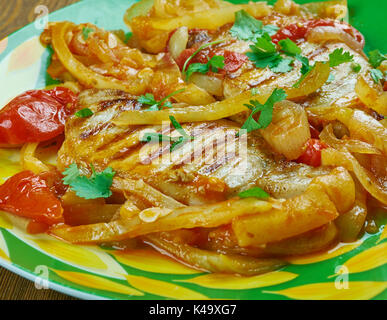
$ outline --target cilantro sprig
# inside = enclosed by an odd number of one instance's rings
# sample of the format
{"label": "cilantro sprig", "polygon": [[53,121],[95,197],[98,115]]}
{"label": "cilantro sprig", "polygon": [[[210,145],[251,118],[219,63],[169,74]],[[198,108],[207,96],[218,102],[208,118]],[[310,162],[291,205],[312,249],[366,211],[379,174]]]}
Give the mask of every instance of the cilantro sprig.
{"label": "cilantro sprig", "polygon": [[[344,52],[343,48],[337,48],[331,53],[330,53],[328,62],[331,68],[336,67],[344,63],[351,62],[353,61],[353,55],[352,55],[348,52]],[[314,68],[316,64],[312,65],[311,65],[308,58],[300,55],[296,55],[296,58],[302,63],[301,72],[301,76],[299,80],[293,85],[293,87],[298,88],[299,86],[302,82]],[[328,82],[330,82],[334,80],[334,76],[330,75]]]}
{"label": "cilantro sprig", "polygon": [[86,40],[88,39],[90,33],[94,32],[96,30],[92,29],[94,28],[84,27],[82,30],[83,39]]}
{"label": "cilantro sprig", "polygon": [[268,67],[275,72],[287,72],[292,70],[292,60],[283,58],[277,50],[276,46],[271,40],[270,36],[266,32],[262,37],[258,38],[254,44],[250,46],[251,51],[246,53],[246,56],[254,63],[257,68],[264,68]]}
{"label": "cilantro sprig", "polygon": [[205,74],[211,70],[211,71],[216,73],[220,70],[218,69],[223,69],[225,64],[224,61],[224,57],[222,56],[218,56],[214,55],[206,64],[200,63],[193,63],[189,65],[186,71],[186,80],[188,81],[191,76],[194,72],[198,72],[204,74]]}
{"label": "cilantro sprig", "polygon": [[233,26],[230,30],[231,35],[236,38],[245,41],[251,41],[255,42],[258,38],[262,37],[266,32],[270,36],[276,34],[279,29],[277,26],[271,25],[263,25],[262,21],[256,19],[245,11],[241,10],[235,13],[235,22]]}
{"label": "cilantro sprig", "polygon": [[[244,133],[248,133],[255,130],[262,129],[266,128],[272,121],[273,112],[274,104],[281,101],[285,100],[287,96],[284,90],[276,88],[271,95],[264,104],[260,104],[257,100],[251,100],[249,104],[244,105],[249,108],[251,112],[249,116],[241,128],[244,131],[240,131],[239,135]],[[257,121],[254,119],[254,115],[259,112],[261,112]]]}
{"label": "cilantro sprig", "polygon": [[218,44],[225,41],[222,39],[218,39],[220,40],[213,41],[205,44],[199,47],[185,62],[182,69],[182,73],[186,78],[187,81],[187,69],[190,62],[198,53],[204,49],[213,45]]}
{"label": "cilantro sprig", "polygon": [[371,77],[376,84],[379,84],[380,82],[380,80],[384,79],[384,75],[382,71],[378,69],[371,69],[370,72]]}
{"label": "cilantro sprig", "polygon": [[194,140],[194,137],[190,136],[186,132],[177,120],[173,116],[169,116],[171,123],[175,129],[179,132],[180,136],[176,137],[169,136],[158,133],[152,132],[144,133],[144,134],[141,139],[141,142],[161,142],[165,141],[166,142],[170,142],[170,150],[171,152],[181,147],[185,142]]}
{"label": "cilantro sprig", "polygon": [[339,49],[335,49],[329,56],[329,63],[331,68],[338,66],[344,63],[351,62],[353,61],[353,55],[352,55],[348,52],[344,52],[344,49],[342,48],[337,48]]}
{"label": "cilantro sprig", "polygon": [[238,195],[241,199],[255,197],[253,198],[263,199],[267,199],[271,196],[262,189],[258,187],[253,187],[253,188],[240,192]]}
{"label": "cilantro sprig", "polygon": [[81,174],[80,170],[78,168],[77,164],[71,164],[63,173],[64,177],[62,182],[66,185],[69,185],[71,190],[75,192],[77,196],[86,199],[91,199],[106,198],[110,197],[112,193],[110,189],[112,185],[113,179],[115,173],[111,167],[106,168],[103,172],[97,173],[91,164],[92,173],[91,178]]}
{"label": "cilantro sprig", "polygon": [[172,108],[172,103],[168,100],[173,96],[184,91],[185,89],[186,88],[182,88],[170,94],[164,98],[159,101],[155,100],[155,99],[154,95],[150,93],[146,93],[146,94],[139,97],[138,102],[144,105],[146,105],[151,106],[147,109],[150,111],[156,111],[160,110],[164,108]]}

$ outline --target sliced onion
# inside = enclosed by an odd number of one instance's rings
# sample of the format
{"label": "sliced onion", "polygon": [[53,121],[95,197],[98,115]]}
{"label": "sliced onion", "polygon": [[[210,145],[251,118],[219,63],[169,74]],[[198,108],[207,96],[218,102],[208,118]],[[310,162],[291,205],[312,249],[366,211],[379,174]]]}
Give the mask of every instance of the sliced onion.
{"label": "sliced onion", "polygon": [[310,30],[306,35],[307,41],[315,43],[320,43],[330,41],[339,41],[344,43],[348,45],[352,49],[360,54],[364,55],[363,50],[364,46],[364,42],[359,42],[348,33],[340,29],[330,26],[320,26],[322,27],[317,27]]}
{"label": "sliced onion", "polygon": [[[211,121],[229,117],[247,110],[245,104],[251,100],[252,96],[250,91],[246,91],[238,95],[206,105],[198,106],[188,106],[180,109],[174,108],[166,110],[155,111],[139,110],[124,111],[112,122],[116,125],[121,126],[145,124],[160,124],[164,121],[168,121],[171,114],[180,122],[188,122]],[[298,88],[290,87],[284,87],[289,100],[307,96],[316,91],[325,84],[329,76],[330,70],[329,64],[321,62],[316,62],[315,66],[300,84]],[[253,97],[261,103],[265,103],[272,92],[277,86],[265,88],[258,94]],[[183,95],[187,93],[187,89],[179,94]]]}
{"label": "sliced onion", "polygon": [[361,110],[342,107],[343,108],[327,107],[312,107],[307,109],[308,115],[312,118],[316,118],[316,120],[329,121],[333,121],[337,120],[343,123],[349,130],[351,138],[362,140],[371,144],[380,150],[385,154],[387,154],[387,128],[383,126],[383,124]]}
{"label": "sliced onion", "polygon": [[297,159],[303,152],[303,148],[305,144],[311,137],[307,116],[305,110],[298,104],[288,101],[283,101],[275,105],[271,124],[266,128],[260,131],[265,139],[275,151],[284,155],[289,160]]}
{"label": "sliced onion", "polygon": [[387,115],[387,92],[383,91],[380,85],[379,87],[370,81],[366,81],[366,79],[361,75],[358,80],[356,85],[355,90],[360,100],[369,108],[377,112],[382,115]]}
{"label": "sliced onion", "polygon": [[339,139],[334,135],[333,128],[332,124],[328,124],[323,130],[319,136],[320,140],[324,142],[330,146],[339,149],[345,147],[350,151],[353,152],[365,154],[381,154],[380,150],[368,143],[359,140],[349,139]]}
{"label": "sliced onion", "polygon": [[184,26],[177,29],[170,38],[168,46],[170,54],[171,54],[172,58],[176,60],[180,55],[187,45],[189,36],[188,33],[188,28]]}
{"label": "sliced onion", "polygon": [[219,97],[223,95],[223,80],[217,77],[198,73],[195,73],[191,76],[190,81],[200,88],[204,89],[205,90],[209,93],[211,94]]}

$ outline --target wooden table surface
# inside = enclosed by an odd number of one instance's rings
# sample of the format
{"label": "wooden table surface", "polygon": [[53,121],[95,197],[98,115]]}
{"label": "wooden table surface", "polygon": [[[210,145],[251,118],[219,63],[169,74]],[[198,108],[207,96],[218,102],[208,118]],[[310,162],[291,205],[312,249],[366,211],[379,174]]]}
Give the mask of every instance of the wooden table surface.
{"label": "wooden table surface", "polygon": [[[0,0],[0,39],[19,29],[29,23],[34,21],[36,17],[35,8],[39,5],[46,5],[51,12],[80,0]],[[37,290],[34,285],[34,283],[8,271],[0,267],[0,300],[68,300],[75,299],[52,290]]]}

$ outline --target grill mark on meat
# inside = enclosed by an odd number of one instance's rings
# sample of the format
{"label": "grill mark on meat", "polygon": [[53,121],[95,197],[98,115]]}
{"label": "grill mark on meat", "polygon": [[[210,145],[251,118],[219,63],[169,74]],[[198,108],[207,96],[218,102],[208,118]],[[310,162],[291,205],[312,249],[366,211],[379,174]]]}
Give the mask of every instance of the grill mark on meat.
{"label": "grill mark on meat", "polygon": [[317,48],[307,55],[308,59],[314,59],[314,58],[323,54],[329,50],[329,48],[325,46],[320,46],[322,47],[317,47]]}
{"label": "grill mark on meat", "polygon": [[113,144],[119,142],[129,135],[131,135],[135,134],[144,128],[144,126],[138,126],[134,127],[130,127],[125,131],[121,133],[116,135],[109,143],[104,144],[100,146],[96,149],[97,152],[106,150]]}
{"label": "grill mark on meat", "polygon": [[111,127],[114,126],[110,123],[103,123],[103,124],[94,127],[94,128],[85,131],[80,134],[80,138],[83,140],[85,140],[100,133],[101,131]]}

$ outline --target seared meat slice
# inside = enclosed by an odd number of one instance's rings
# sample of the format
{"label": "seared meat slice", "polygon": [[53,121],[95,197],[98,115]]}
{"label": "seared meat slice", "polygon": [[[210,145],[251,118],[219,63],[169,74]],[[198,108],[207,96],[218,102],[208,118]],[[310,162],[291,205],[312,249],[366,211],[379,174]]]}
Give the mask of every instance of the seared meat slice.
{"label": "seared meat slice", "polygon": [[182,125],[186,132],[195,139],[170,152],[169,142],[160,143],[156,142],[142,143],[140,139],[144,133],[152,130],[166,135],[179,136],[179,133],[168,124],[161,126],[143,126],[117,127],[111,121],[123,111],[141,108],[135,97],[121,91],[92,89],[80,93],[78,109],[89,108],[95,113],[89,118],[71,117],[66,124],[66,138],[59,153],[58,164],[59,169],[63,170],[72,163],[77,163],[86,173],[91,163],[100,171],[110,165],[117,173],[118,177],[142,180],[164,193],[188,205],[214,202],[228,198],[243,190],[258,185],[275,197],[287,198],[302,193],[314,177],[328,172],[323,168],[312,168],[304,165],[288,162],[279,155],[273,153],[263,139],[257,134],[243,135],[239,138],[235,138],[240,126],[228,120],[187,124]]}

